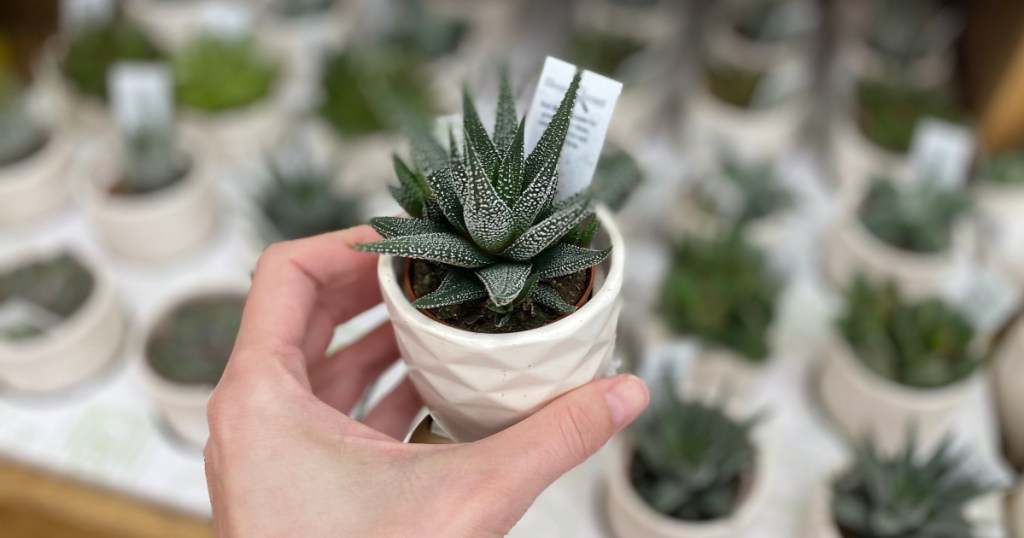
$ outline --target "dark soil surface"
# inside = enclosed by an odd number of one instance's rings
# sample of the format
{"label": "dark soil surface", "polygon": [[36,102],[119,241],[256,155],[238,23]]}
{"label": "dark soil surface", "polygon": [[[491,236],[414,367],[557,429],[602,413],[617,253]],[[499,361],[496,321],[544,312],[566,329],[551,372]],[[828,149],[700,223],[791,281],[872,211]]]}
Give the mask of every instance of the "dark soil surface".
{"label": "dark soil surface", "polygon": [[[466,302],[461,304],[426,310],[443,323],[461,329],[478,333],[509,333],[529,330],[545,326],[561,318],[563,314],[528,300],[519,305],[510,315],[509,319],[499,326],[499,321],[507,315],[491,311],[487,306],[489,299],[485,298]],[[417,298],[437,290],[447,271],[438,264],[421,260],[413,260],[411,267],[411,276],[412,288]],[[540,281],[552,286],[567,303],[577,305],[586,290],[588,270],[569,275]]]}

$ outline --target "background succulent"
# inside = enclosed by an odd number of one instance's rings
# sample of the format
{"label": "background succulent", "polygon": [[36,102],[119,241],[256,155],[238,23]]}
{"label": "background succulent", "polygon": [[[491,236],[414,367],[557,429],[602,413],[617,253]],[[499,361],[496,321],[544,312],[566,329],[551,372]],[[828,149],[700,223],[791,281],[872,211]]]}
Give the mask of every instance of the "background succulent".
{"label": "background succulent", "polygon": [[946,250],[951,247],[954,227],[958,219],[969,209],[970,199],[963,191],[943,188],[928,182],[902,187],[885,178],[874,178],[866,196],[859,209],[859,217],[868,230],[880,240],[898,249],[919,253],[932,253]]}
{"label": "background succulent", "polygon": [[240,325],[244,298],[235,296],[213,296],[193,300],[176,308],[164,322],[156,328],[147,345],[147,357],[152,368],[162,377],[173,383],[215,385],[219,381],[232,350]]}
{"label": "background succulent", "polygon": [[744,242],[738,231],[709,239],[688,239],[676,248],[663,290],[661,310],[668,325],[677,333],[696,337],[706,343],[729,349],[754,362],[764,361],[770,351],[770,330],[774,318],[776,301],[781,291],[781,283],[769,270],[766,261],[760,252]]}
{"label": "background succulent", "polygon": [[913,61],[942,50],[949,46],[958,33],[956,18],[950,16],[949,7],[938,1],[932,0],[870,0],[872,14],[869,23],[865,27],[867,32],[865,38],[868,45],[893,65],[892,69],[897,70]]}
{"label": "background succulent", "polygon": [[128,195],[143,195],[163,189],[174,184],[185,177],[190,165],[188,157],[180,150],[175,140],[173,129],[163,126],[145,126],[129,130],[122,134],[123,169],[121,178],[112,188],[112,193]]}
{"label": "background succulent", "polygon": [[737,3],[745,6],[740,11],[736,19],[735,26],[736,31],[748,40],[765,43],[775,43],[793,39],[805,35],[813,30],[815,23],[814,18],[807,16],[807,11],[815,9],[813,3],[802,0],[756,0],[752,2]]}
{"label": "background succulent", "polygon": [[710,93],[720,100],[733,106],[745,109],[751,108],[754,103],[754,97],[758,87],[764,75],[763,73],[723,63],[714,63],[707,66],[704,73],[705,83]]}
{"label": "background succulent", "polygon": [[791,194],[778,183],[771,162],[745,162],[732,155],[721,156],[721,177],[726,183],[728,189],[736,193],[740,201],[739,212],[732,220],[733,225],[741,226],[776,213],[789,207],[793,202]]}
{"label": "background succulent", "polygon": [[358,202],[339,195],[333,188],[334,168],[328,165],[321,166],[309,160],[285,166],[271,158],[267,166],[271,179],[271,185],[263,196],[262,205],[264,213],[285,240],[316,235],[349,227],[358,223]]}
{"label": "background succulent", "polygon": [[333,6],[337,0],[277,0],[272,5],[272,9],[278,14],[287,17],[308,17],[324,13]]}
{"label": "background succulent", "polygon": [[447,274],[435,291],[412,302],[417,308],[437,308],[487,297],[490,310],[506,315],[521,306],[531,310],[535,304],[566,314],[575,308],[550,285],[550,280],[580,272],[603,261],[611,251],[585,248],[596,231],[596,219],[587,229],[574,233],[574,229],[593,214],[589,191],[560,201],[555,200],[558,183],[558,163],[568,130],[581,76],[577,73],[534,150],[527,156],[524,152],[524,121],[517,121],[513,95],[507,76],[502,79],[494,137],[487,134],[469,94],[464,92],[464,146],[461,152],[453,142],[450,153],[426,137],[418,145],[418,171],[413,171],[396,157],[395,166],[401,186],[392,189],[396,199],[413,218],[378,217],[370,222],[385,239],[379,242],[359,245],[362,250],[428,261],[443,268]]}
{"label": "background succulent", "polygon": [[0,328],[0,337],[20,340],[42,335],[51,323],[67,319],[80,309],[91,295],[94,285],[94,277],[74,256],[64,253],[54,257],[19,267],[0,276],[0,309],[10,301],[22,301],[29,304],[42,316],[29,319],[16,319],[13,323]]}
{"label": "background succulent", "polygon": [[938,299],[933,299],[912,303],[904,301],[893,284],[874,285],[857,278],[846,294],[846,311],[838,323],[839,329],[859,360],[872,371],[886,379],[908,386],[922,388],[935,388],[949,385],[967,377],[985,362],[986,354],[972,345],[975,333],[974,329],[963,315]]}
{"label": "background succulent", "polygon": [[972,526],[964,514],[965,503],[985,492],[989,487],[982,483],[964,466],[962,456],[955,453],[948,441],[941,443],[932,453],[921,458],[912,437],[903,453],[885,456],[870,442],[865,442],[856,448],[854,466],[834,483],[831,510],[833,518],[844,536],[860,538],[926,538],[975,536]]}
{"label": "background succulent", "polygon": [[107,71],[115,63],[121,61],[146,61],[159,60],[163,54],[136,25],[123,17],[117,17],[106,24],[89,26],[82,29],[70,38],[65,55],[60,65],[63,75],[82,94],[106,100],[107,95]]}
{"label": "background succulent", "polygon": [[463,40],[469,28],[467,22],[438,15],[422,0],[400,0],[391,3],[397,10],[394,24],[385,37],[384,44],[406,54],[414,55],[422,59],[429,60],[437,58],[455,51]]}
{"label": "background succulent", "polygon": [[749,490],[757,462],[756,452],[750,435],[757,420],[735,421],[717,406],[695,401],[680,400],[670,393],[656,399],[629,431],[635,450],[630,466],[631,482],[642,499],[656,511],[670,517],[687,521],[711,521],[726,518],[736,511],[745,492]]}
{"label": "background succulent", "polygon": [[206,34],[188,44],[174,56],[172,64],[177,102],[200,111],[213,112],[236,108],[253,103],[267,96],[271,91],[278,74],[278,67],[261,55],[250,38],[227,38]]}
{"label": "background succulent", "polygon": [[929,117],[960,123],[968,121],[969,116],[959,104],[951,91],[945,88],[917,88],[895,79],[886,81],[860,81],[857,90],[858,104],[857,119],[860,130],[871,141],[886,149],[902,153],[909,150],[917,124],[922,118]]}
{"label": "background succulent", "polygon": [[24,96],[13,75],[0,67],[0,166],[17,162],[31,155],[41,148],[46,142],[46,136],[44,132],[30,116],[25,103]]}

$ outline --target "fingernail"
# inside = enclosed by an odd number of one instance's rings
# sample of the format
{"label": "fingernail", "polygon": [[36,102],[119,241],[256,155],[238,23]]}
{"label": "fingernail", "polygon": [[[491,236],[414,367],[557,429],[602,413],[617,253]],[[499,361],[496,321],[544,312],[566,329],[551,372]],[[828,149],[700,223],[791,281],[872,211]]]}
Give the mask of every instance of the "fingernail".
{"label": "fingernail", "polygon": [[629,374],[622,374],[606,389],[605,397],[613,422],[617,429],[621,429],[636,418],[648,404],[649,394],[646,385],[636,376]]}

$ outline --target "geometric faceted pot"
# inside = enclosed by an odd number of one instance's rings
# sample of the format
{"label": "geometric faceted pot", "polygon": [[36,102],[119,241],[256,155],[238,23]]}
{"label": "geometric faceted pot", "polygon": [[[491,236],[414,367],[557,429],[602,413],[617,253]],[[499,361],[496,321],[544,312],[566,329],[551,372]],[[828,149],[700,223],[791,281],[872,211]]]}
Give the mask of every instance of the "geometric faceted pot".
{"label": "geometric faceted pot", "polygon": [[611,257],[599,266],[591,298],[574,313],[540,328],[507,334],[481,334],[455,328],[435,320],[412,306],[401,284],[406,260],[390,256],[381,256],[378,265],[378,277],[402,356],[409,369],[409,376],[438,425],[456,442],[466,442],[481,439],[517,423],[562,394],[604,375],[612,358],[619,312],[625,254],[622,236],[609,211],[599,206],[600,232],[595,240],[595,248],[613,247]]}

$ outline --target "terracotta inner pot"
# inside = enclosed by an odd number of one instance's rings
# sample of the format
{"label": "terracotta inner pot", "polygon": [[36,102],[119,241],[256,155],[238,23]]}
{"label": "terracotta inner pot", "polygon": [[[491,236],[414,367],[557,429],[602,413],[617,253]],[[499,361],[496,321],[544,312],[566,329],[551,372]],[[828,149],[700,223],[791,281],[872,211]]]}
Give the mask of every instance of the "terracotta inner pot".
{"label": "terracotta inner pot", "polygon": [[[596,266],[592,266],[586,270],[587,274],[586,282],[583,293],[575,305],[577,310],[589,301],[593,294],[593,289],[596,278]],[[415,301],[418,297],[414,291],[412,283],[412,259],[406,258],[403,267],[403,286],[406,297],[410,298],[410,302]],[[417,310],[435,321],[451,327],[458,328],[440,319],[427,309],[418,309]],[[557,321],[571,315],[571,312],[560,316],[552,322]]]}

